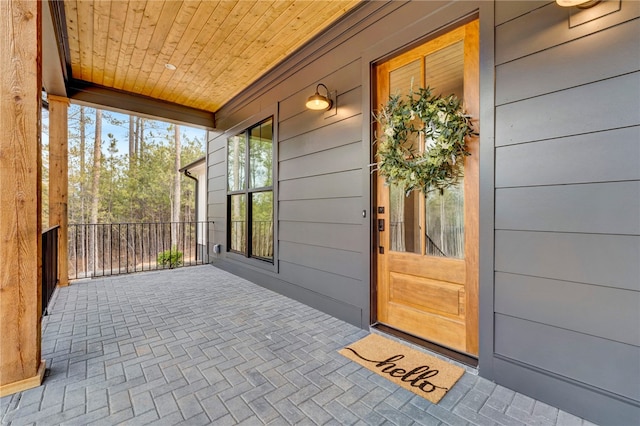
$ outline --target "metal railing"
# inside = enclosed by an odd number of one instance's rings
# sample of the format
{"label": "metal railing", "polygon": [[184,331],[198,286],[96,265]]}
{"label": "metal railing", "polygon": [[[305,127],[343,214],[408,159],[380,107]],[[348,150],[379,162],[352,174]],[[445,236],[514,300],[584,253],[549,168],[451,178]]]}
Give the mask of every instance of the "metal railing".
{"label": "metal railing", "polygon": [[213,229],[213,221],[201,222],[158,222],[136,223],[84,224],[69,224],[69,279],[116,275],[137,272],[197,265],[208,263],[207,242]]}
{"label": "metal railing", "polygon": [[42,314],[46,315],[48,304],[58,283],[58,258],[59,226],[57,225],[42,232]]}

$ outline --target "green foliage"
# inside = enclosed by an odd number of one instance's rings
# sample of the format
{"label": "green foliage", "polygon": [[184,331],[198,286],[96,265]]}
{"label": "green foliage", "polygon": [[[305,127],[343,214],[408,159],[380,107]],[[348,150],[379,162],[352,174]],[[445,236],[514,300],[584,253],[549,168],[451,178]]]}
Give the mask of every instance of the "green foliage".
{"label": "green foliage", "polygon": [[166,250],[157,254],[157,263],[159,266],[173,268],[177,267],[182,265],[183,261],[183,254],[180,250],[179,252],[175,246],[170,250]]}
{"label": "green foliage", "polygon": [[[104,140],[100,174],[98,223],[169,222],[171,218],[171,198],[175,154],[174,125],[144,118],[104,112],[103,117]],[[93,151],[95,132],[95,109],[71,105],[69,112],[69,223],[88,223],[91,200],[91,178],[93,174]],[[182,136],[181,164],[188,164],[204,156],[204,138],[190,137],[184,132]],[[194,181],[182,175],[181,211],[183,220],[195,220],[193,208],[195,201]],[[136,146],[135,150],[130,154],[127,149],[122,147],[127,145],[127,129],[133,129]],[[129,120],[135,120],[136,127],[129,127]]]}
{"label": "green foliage", "polygon": [[431,95],[431,89],[427,87],[411,93],[405,99],[399,95],[393,95],[379,113],[374,116],[382,131],[376,141],[378,145],[377,154],[378,158],[377,169],[385,178],[387,182],[399,185],[407,194],[414,190],[420,190],[425,194],[435,189],[442,190],[456,184],[463,172],[463,159],[470,154],[466,145],[467,138],[475,134],[469,117],[463,113],[462,102],[453,95],[444,97]]}

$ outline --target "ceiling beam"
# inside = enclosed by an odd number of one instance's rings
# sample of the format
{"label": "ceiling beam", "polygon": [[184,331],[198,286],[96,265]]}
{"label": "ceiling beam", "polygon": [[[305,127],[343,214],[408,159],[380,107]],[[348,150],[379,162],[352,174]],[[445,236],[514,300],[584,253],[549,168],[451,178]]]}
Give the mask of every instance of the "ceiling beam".
{"label": "ceiling beam", "polygon": [[215,130],[215,117],[214,113],[131,93],[96,85],[79,80],[70,80],[67,84],[67,95],[74,103],[103,108],[127,114],[133,114],[155,119],[160,119],[172,122],[211,130]]}

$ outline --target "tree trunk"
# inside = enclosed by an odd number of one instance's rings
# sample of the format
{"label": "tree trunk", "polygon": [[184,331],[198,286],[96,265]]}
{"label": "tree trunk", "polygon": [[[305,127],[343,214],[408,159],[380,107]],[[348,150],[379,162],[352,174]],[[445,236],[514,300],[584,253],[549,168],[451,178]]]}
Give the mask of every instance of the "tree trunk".
{"label": "tree trunk", "polygon": [[138,134],[137,151],[138,155],[137,153],[139,159],[143,159],[142,158],[144,154],[144,118],[140,117],[138,117]]}
{"label": "tree trunk", "polygon": [[129,148],[129,170],[131,170],[132,166],[135,156],[135,129],[134,122],[135,118],[133,115],[129,115],[129,132],[128,136]]}
{"label": "tree trunk", "polygon": [[97,267],[97,240],[96,225],[98,221],[99,189],[99,185],[101,165],[101,142],[102,120],[102,111],[97,108],[96,112],[93,163],[92,185],[91,192],[92,198],[90,216],[90,223],[92,224],[89,237],[90,237],[90,241],[89,245],[90,251],[90,255],[91,271],[95,274]]}
{"label": "tree trunk", "polygon": [[141,117],[136,117],[135,120],[134,142],[133,150],[134,154],[134,158],[138,156],[138,150],[140,135],[140,125]]}
{"label": "tree trunk", "polygon": [[174,169],[173,192],[172,209],[171,220],[172,224],[171,229],[171,244],[177,246],[179,236],[178,233],[178,222],[180,222],[181,189],[181,178],[179,170],[181,163],[181,151],[180,128],[179,124],[174,126],[175,134],[175,158]]}

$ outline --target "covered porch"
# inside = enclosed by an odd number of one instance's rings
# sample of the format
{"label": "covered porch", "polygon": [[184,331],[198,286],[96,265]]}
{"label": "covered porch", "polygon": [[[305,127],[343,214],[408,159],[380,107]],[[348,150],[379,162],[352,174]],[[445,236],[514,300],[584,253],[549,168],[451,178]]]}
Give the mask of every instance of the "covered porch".
{"label": "covered porch", "polygon": [[31,424],[167,424],[313,424],[536,425],[590,425],[586,421],[484,379],[469,370],[439,404],[435,405],[344,358],[336,351],[366,335],[366,331],[209,265],[182,269],[152,272],[82,281],[58,290],[54,297],[50,315],[43,320],[42,358],[46,359],[48,373],[42,386],[0,399],[0,423],[13,426]]}
{"label": "covered porch", "polygon": [[59,227],[59,255],[57,285],[63,287],[69,285],[68,233],[68,107],[74,103],[214,130],[216,126],[215,112],[248,85],[358,5],[358,0],[324,2],[132,1],[19,0],[0,3],[0,181],[0,252],[4,256],[0,271],[0,333],[3,343],[0,347],[0,396],[6,396],[41,384],[46,366],[41,350],[42,222],[42,107],[46,103],[49,110],[49,225]]}

